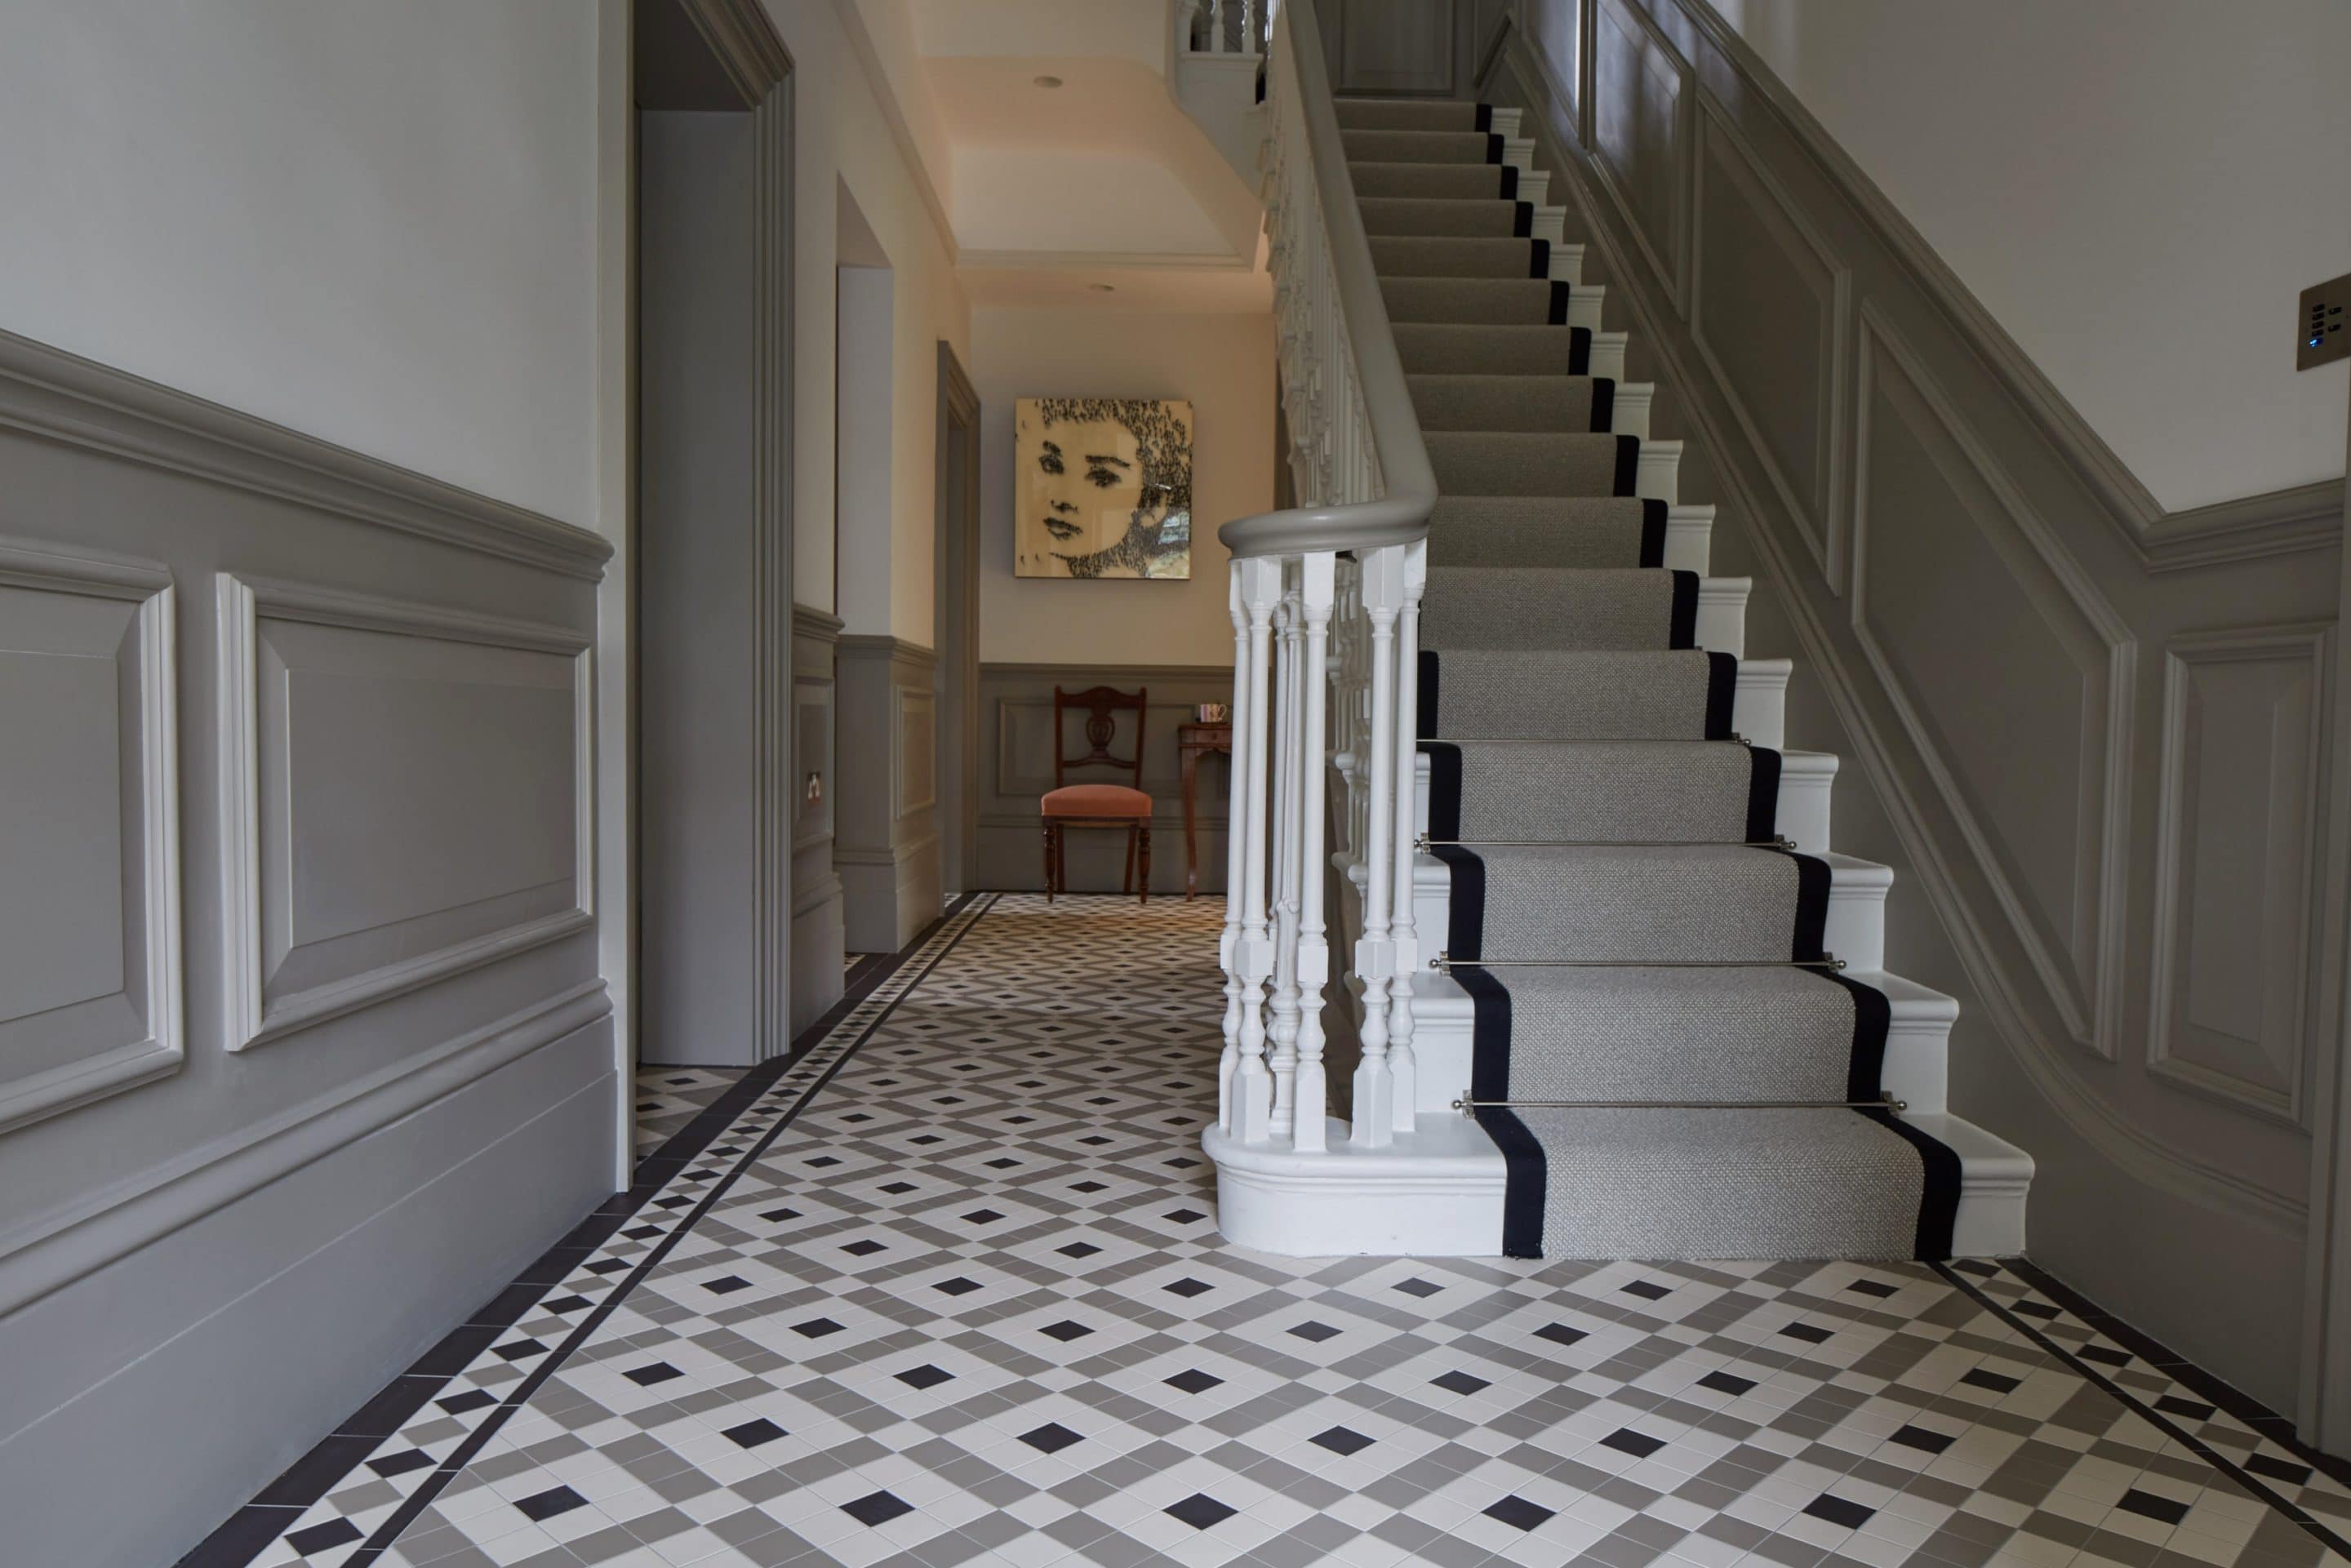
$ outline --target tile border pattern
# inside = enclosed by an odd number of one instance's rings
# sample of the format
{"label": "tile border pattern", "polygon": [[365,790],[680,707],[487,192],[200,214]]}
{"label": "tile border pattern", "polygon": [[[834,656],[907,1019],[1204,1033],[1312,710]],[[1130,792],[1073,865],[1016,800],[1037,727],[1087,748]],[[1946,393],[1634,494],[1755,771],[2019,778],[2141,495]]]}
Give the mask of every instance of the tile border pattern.
{"label": "tile border pattern", "polygon": [[[841,1001],[800,1036],[789,1052],[747,1070],[742,1079],[635,1167],[633,1185],[610,1199],[183,1558],[176,1568],[244,1568],[246,1563],[291,1561],[348,1568],[372,1563],[557,1368],[563,1364],[753,1163],[980,917],[996,894],[963,895],[900,953],[869,960]],[[362,1513],[345,1512],[324,1500],[373,1457],[451,1443],[447,1458],[429,1469],[379,1475],[381,1492]],[[534,1334],[509,1339],[527,1317],[541,1322],[551,1316],[567,1331],[551,1348]],[[719,1145],[721,1134],[741,1134],[741,1141]]]}

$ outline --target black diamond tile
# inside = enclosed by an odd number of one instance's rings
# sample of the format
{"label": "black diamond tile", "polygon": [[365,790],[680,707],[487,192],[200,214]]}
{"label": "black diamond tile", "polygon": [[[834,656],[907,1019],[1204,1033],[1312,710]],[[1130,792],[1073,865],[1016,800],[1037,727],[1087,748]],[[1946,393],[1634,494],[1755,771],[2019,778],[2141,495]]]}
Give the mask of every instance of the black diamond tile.
{"label": "black diamond tile", "polygon": [[1876,1511],[1823,1492],[1801,1511],[1806,1514],[1848,1529],[1857,1529],[1872,1518]]}
{"label": "black diamond tile", "polygon": [[2097,1345],[2084,1345],[2074,1353],[2082,1359],[2108,1366],[2119,1368],[2129,1364],[2133,1358],[2127,1354],[2114,1348]]}
{"label": "black diamond tile", "polygon": [[1978,1367],[1963,1375],[1959,1381],[1979,1387],[2004,1395],[2021,1386],[2021,1380]]}
{"label": "black diamond tile", "polygon": [[2314,1472],[2312,1467],[2283,1459],[2272,1455],[2255,1453],[2243,1461],[2244,1469],[2265,1478],[2299,1486],[2308,1482]]}
{"label": "black diamond tile", "polygon": [[2200,1422],[2209,1419],[2216,1412],[2213,1406],[2167,1394],[2154,1401],[2155,1408],[2160,1412],[2191,1421]]}
{"label": "black diamond tile", "polygon": [[586,1270],[604,1277],[630,1269],[631,1265],[627,1260],[620,1258],[602,1259],[586,1265]]}
{"label": "black diamond tile", "polygon": [[826,1317],[819,1317],[801,1323],[791,1325],[794,1332],[805,1337],[813,1339],[825,1337],[842,1330],[844,1326]]}
{"label": "black diamond tile", "polygon": [[1169,1212],[1165,1218],[1174,1222],[1181,1224],[1190,1224],[1205,1218],[1206,1215],[1198,1211],[1185,1207]]}
{"label": "black diamond tile", "polygon": [[1792,1322],[1784,1326],[1779,1331],[1782,1334],[1815,1344],[1824,1343],[1833,1337],[1833,1331],[1812,1324],[1801,1322]]}
{"label": "black diamond tile", "polygon": [[1395,1289],[1420,1298],[1425,1298],[1440,1292],[1444,1287],[1423,1279],[1416,1278],[1397,1284]]}
{"label": "black diamond tile", "polygon": [[1196,1493],[1165,1509],[1165,1513],[1198,1530],[1206,1530],[1233,1516],[1238,1511],[1203,1493]]}
{"label": "black diamond tile", "polygon": [[1667,1446],[1666,1442],[1625,1427],[1598,1440],[1602,1445],[1637,1458],[1646,1458]]}
{"label": "black diamond tile", "polygon": [[953,1378],[953,1375],[933,1364],[926,1364],[895,1375],[898,1380],[918,1390],[930,1388]]}
{"label": "black diamond tile", "polygon": [[1308,1439],[1312,1443],[1343,1456],[1350,1456],[1371,1445],[1374,1439],[1343,1426],[1336,1426]]}
{"label": "black diamond tile", "polygon": [[367,1467],[377,1474],[387,1479],[432,1466],[435,1461],[421,1449],[413,1448],[367,1461]]}
{"label": "black diamond tile", "polygon": [[1854,1281],[1847,1286],[1848,1290],[1880,1299],[1889,1298],[1898,1293],[1898,1287],[1878,1281],[1865,1278]]}
{"label": "black diamond tile", "polygon": [[2117,1502],[2117,1507],[2165,1524],[2177,1525],[2189,1512],[2189,1504],[2134,1488],[2126,1490]]}
{"label": "black diamond tile", "polygon": [[737,1276],[728,1275],[704,1283],[704,1288],[711,1292],[723,1295],[729,1294],[749,1288],[750,1282]]}
{"label": "black diamond tile", "polygon": [[763,1416],[723,1430],[721,1435],[743,1448],[749,1448],[769,1441],[785,1435],[785,1429]]}
{"label": "black diamond tile", "polygon": [[1644,1280],[1628,1282],[1622,1288],[1624,1291],[1652,1301],[1660,1299],[1671,1293],[1672,1287]]}
{"label": "black diamond tile", "polygon": [[1082,1441],[1081,1435],[1058,1423],[1050,1422],[1018,1436],[1019,1440],[1045,1453],[1054,1453]]}
{"label": "black diamond tile", "polygon": [[1911,1424],[1906,1424],[1889,1435],[1890,1441],[1931,1454],[1939,1454],[1950,1446],[1955,1437]]}
{"label": "black diamond tile", "polygon": [[1099,1246],[1080,1240],[1054,1249],[1061,1255],[1076,1260],[1081,1260],[1093,1255],[1102,1250]]}
{"label": "black diamond tile", "polygon": [[1093,1180],[1085,1180],[1071,1184],[1071,1190],[1088,1195],[1106,1189],[1107,1184]]}
{"label": "black diamond tile", "polygon": [[1187,1299],[1198,1296],[1214,1288],[1206,1282],[1189,1277],[1166,1284],[1163,1290]]}
{"label": "black diamond tile", "polygon": [[1497,1500],[1483,1511],[1486,1515],[1524,1531],[1532,1531],[1554,1516],[1555,1511],[1542,1507],[1512,1493]]}
{"label": "black diamond tile", "polygon": [[1040,1332],[1062,1343],[1068,1343],[1094,1333],[1093,1329],[1069,1320],[1064,1320],[1059,1322],[1044,1326]]}
{"label": "black diamond tile", "polygon": [[639,1240],[649,1239],[665,1234],[662,1227],[649,1224],[636,1227],[619,1232],[625,1239]]}
{"label": "black diamond tile", "polygon": [[536,1522],[586,1506],[587,1500],[567,1485],[559,1486],[518,1500],[513,1504],[518,1511]]}
{"label": "black diamond tile", "polygon": [[784,1222],[800,1218],[801,1211],[787,1207],[762,1212],[758,1218],[774,1222]]}
{"label": "black diamond tile", "polygon": [[305,1557],[361,1538],[363,1532],[348,1519],[335,1519],[289,1534],[285,1538],[287,1544]]}
{"label": "black diamond tile", "polygon": [[934,1288],[951,1296],[957,1296],[982,1289],[978,1283],[963,1277],[956,1277],[937,1283]]}
{"label": "black diamond tile", "polygon": [[1456,1370],[1439,1375],[1430,1380],[1433,1385],[1464,1396],[1474,1394],[1490,1385],[1489,1382],[1465,1371]]}
{"label": "black diamond tile", "polygon": [[1533,1332],[1536,1337],[1564,1346],[1573,1345],[1588,1336],[1586,1333],[1562,1322],[1554,1322]]}
{"label": "black diamond tile", "polygon": [[2038,1301],[2027,1300],[2014,1302],[2011,1310],[2020,1315],[2028,1316],[2043,1320],[2053,1320],[2061,1315],[2059,1310],[2053,1306]]}
{"label": "black diamond tile", "polygon": [[982,1226],[993,1223],[1005,1218],[1001,1212],[983,1207],[964,1214],[960,1218],[967,1222],[974,1225]]}
{"label": "black diamond tile", "polygon": [[1725,1371],[1717,1370],[1698,1380],[1700,1386],[1733,1396],[1742,1396],[1757,1386],[1756,1382]]}
{"label": "black diamond tile", "polygon": [[434,1401],[437,1406],[450,1415],[460,1415],[497,1403],[496,1396],[482,1389],[474,1389],[462,1394]]}
{"label": "black diamond tile", "polygon": [[1165,1384],[1187,1394],[1198,1394],[1222,1384],[1225,1380],[1197,1369],[1190,1369],[1173,1375],[1164,1380]]}
{"label": "black diamond tile", "polygon": [[842,1250],[853,1256],[865,1257],[886,1249],[886,1244],[869,1239],[845,1245]]}
{"label": "black diamond tile", "polygon": [[590,1298],[575,1293],[569,1293],[548,1300],[540,1304],[540,1311],[559,1315],[578,1311],[591,1305]]}
{"label": "black diamond tile", "polygon": [[1313,1320],[1295,1326],[1287,1331],[1292,1335],[1314,1343],[1321,1343],[1337,1335],[1341,1330]]}
{"label": "black diamond tile", "polygon": [[650,1386],[684,1376],[681,1371],[666,1362],[656,1362],[623,1373],[624,1376],[642,1386]]}
{"label": "black diamond tile", "polygon": [[841,1504],[841,1510],[869,1527],[877,1526],[913,1511],[913,1507],[887,1490],[879,1490]]}
{"label": "black diamond tile", "polygon": [[898,1196],[915,1190],[915,1184],[903,1181],[896,1181],[883,1186],[878,1189],[886,1195]]}
{"label": "black diamond tile", "polygon": [[996,1169],[1006,1169],[1017,1166],[1023,1163],[1016,1157],[1005,1156],[985,1162],[986,1168]]}

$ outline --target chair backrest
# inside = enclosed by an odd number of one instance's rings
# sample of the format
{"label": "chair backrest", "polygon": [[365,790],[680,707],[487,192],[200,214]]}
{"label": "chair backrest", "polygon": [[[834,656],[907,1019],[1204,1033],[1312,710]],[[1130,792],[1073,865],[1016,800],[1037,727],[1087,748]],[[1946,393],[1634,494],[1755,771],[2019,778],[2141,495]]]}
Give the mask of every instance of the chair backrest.
{"label": "chair backrest", "polygon": [[[1055,788],[1061,788],[1067,768],[1108,767],[1129,772],[1134,787],[1140,789],[1143,760],[1144,723],[1146,711],[1147,687],[1128,695],[1103,685],[1070,694],[1057,685],[1054,692]],[[1082,754],[1066,755],[1062,749],[1067,738],[1063,715],[1071,706],[1085,709],[1087,716],[1082,733],[1090,749]],[[1122,758],[1108,748],[1115,734],[1117,713],[1131,709],[1135,715],[1132,755]]]}

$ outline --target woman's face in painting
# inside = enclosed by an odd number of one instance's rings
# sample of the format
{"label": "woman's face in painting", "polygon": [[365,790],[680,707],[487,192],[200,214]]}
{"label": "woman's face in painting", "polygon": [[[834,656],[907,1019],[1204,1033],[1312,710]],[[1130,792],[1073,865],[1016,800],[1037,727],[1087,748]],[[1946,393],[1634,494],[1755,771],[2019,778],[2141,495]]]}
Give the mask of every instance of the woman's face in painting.
{"label": "woman's face in painting", "polygon": [[[1113,420],[1055,423],[1043,433],[1032,494],[1042,513],[1038,520],[1061,553],[1076,555],[1108,548],[1124,536],[1137,511],[1146,507],[1138,444],[1134,434]],[[1164,497],[1148,503],[1164,506]]]}

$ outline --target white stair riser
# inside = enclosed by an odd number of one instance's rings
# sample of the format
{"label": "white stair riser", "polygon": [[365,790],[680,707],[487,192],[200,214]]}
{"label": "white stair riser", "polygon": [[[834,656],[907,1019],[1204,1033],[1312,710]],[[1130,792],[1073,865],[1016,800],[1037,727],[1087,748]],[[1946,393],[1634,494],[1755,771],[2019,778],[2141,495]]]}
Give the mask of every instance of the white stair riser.
{"label": "white stair riser", "polygon": [[1701,649],[1740,656],[1744,653],[1746,611],[1751,589],[1751,578],[1713,579],[1702,579],[1698,590],[1694,623],[1695,644]]}
{"label": "white stair riser", "polygon": [[1600,329],[1605,293],[1604,286],[1580,287],[1572,287],[1568,303],[1567,324],[1573,328],[1581,328],[1596,332]]}
{"label": "white stair riser", "polygon": [[1775,816],[1775,831],[1804,852],[1816,852],[1832,848],[1831,814],[1833,786],[1839,762],[1834,754],[1793,751],[1783,753]]}
{"label": "white stair riser", "polygon": [[1604,377],[1621,382],[1625,379],[1627,335],[1621,331],[1602,331],[1593,334],[1588,362],[1587,373],[1595,377]]}
{"label": "white stair riser", "polygon": [[1507,139],[1520,137],[1523,110],[1515,107],[1490,106],[1489,111],[1489,128],[1491,132],[1501,134]]}
{"label": "white stair riser", "polygon": [[1710,555],[1710,533],[1716,509],[1711,505],[1696,507],[1676,506],[1668,508],[1663,565],[1667,569],[1690,570],[1704,574],[1708,569]]}
{"label": "white stair riser", "polygon": [[1504,131],[1505,141],[1503,163],[1517,171],[1515,199],[1533,204],[1539,210],[1548,204],[1550,171],[1534,168],[1533,160],[1534,144],[1531,139],[1521,138],[1510,131]]}
{"label": "white stair riser", "polygon": [[1731,726],[1733,733],[1754,744],[1777,748],[1783,747],[1786,687],[1792,670],[1792,662],[1784,659],[1741,660],[1735,678]]}
{"label": "white stair riser", "polygon": [[1663,500],[1670,506],[1678,500],[1678,470],[1684,444],[1680,440],[1667,441],[1644,441],[1640,445],[1636,468],[1635,495],[1644,498]]}
{"label": "white stair riser", "polygon": [[1552,246],[1549,252],[1549,277],[1553,281],[1567,283],[1572,287],[1581,286],[1584,247],[1581,245],[1562,245]]}
{"label": "white stair riser", "polygon": [[1631,435],[1646,441],[1649,433],[1651,410],[1656,384],[1649,382],[1623,382],[1615,386],[1609,429],[1615,434]]}

